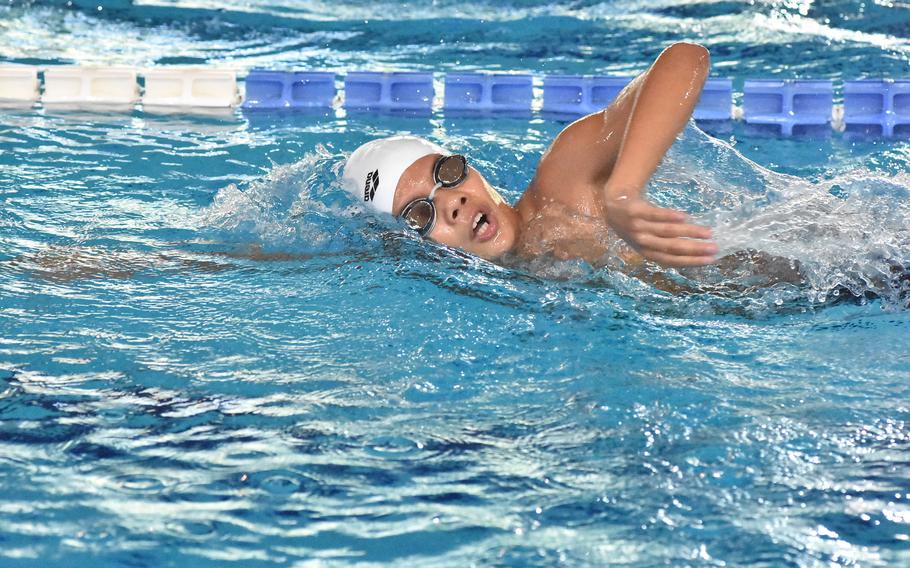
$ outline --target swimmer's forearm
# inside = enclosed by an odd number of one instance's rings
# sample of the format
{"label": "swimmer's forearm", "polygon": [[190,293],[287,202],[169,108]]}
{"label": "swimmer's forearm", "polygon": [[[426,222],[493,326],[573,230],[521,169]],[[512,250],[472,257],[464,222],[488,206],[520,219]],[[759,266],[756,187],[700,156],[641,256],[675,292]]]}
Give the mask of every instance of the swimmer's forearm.
{"label": "swimmer's forearm", "polygon": [[663,52],[649,70],[628,87],[628,96],[633,96],[615,166],[604,186],[604,216],[610,227],[645,259],[667,267],[699,266],[712,263],[718,248],[711,241],[710,228],[690,224],[683,212],[654,206],[643,198],[642,192],[666,152],[690,117],[699,96],[708,71],[708,52],[703,47],[692,44],[675,44]]}
{"label": "swimmer's forearm", "polygon": [[622,144],[616,163],[606,185],[606,193],[608,198],[631,194],[638,195],[642,191],[661,160],[689,119],[698,100],[709,69],[709,53],[704,47],[694,44],[681,43],[672,45],[661,54],[647,73],[640,78],[644,83],[640,87],[626,126]]}

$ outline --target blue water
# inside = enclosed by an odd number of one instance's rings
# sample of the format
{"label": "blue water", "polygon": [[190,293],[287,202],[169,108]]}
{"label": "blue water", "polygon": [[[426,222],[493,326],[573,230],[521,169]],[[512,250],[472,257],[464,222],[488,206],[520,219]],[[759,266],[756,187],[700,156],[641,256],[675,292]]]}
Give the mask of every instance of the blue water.
{"label": "blue water", "polygon": [[[768,285],[751,273],[670,272],[672,280],[701,289],[675,296],[613,268],[549,260],[502,266],[411,238],[394,222],[364,216],[336,182],[344,156],[368,138],[407,131],[461,150],[512,201],[521,194],[539,157],[564,124],[541,118],[475,118],[231,113],[223,116],[6,108],[0,119],[0,565],[213,565],[604,566],[896,566],[910,564],[910,424],[907,290],[889,267],[910,261],[910,145],[905,141],[765,138],[736,127],[714,133],[722,144],[690,126],[664,162],[649,190],[656,201],[686,208],[713,226],[725,253],[749,246],[801,262],[804,283]],[[182,1],[90,3],[79,0],[68,8],[54,2],[0,6],[0,61],[39,64],[176,64],[323,68],[488,69],[599,73],[639,71],[669,41],[694,38],[710,47],[717,75],[832,78],[907,75],[909,10],[879,3],[575,2],[556,6],[546,2],[298,3]]]}

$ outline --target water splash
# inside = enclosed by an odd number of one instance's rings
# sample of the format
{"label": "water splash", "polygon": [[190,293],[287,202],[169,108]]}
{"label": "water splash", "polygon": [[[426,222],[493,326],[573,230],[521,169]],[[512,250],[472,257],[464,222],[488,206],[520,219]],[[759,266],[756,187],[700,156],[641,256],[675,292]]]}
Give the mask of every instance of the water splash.
{"label": "water splash", "polygon": [[266,253],[307,254],[327,254],[364,246],[375,239],[375,233],[368,230],[359,209],[337,183],[338,171],[342,163],[341,156],[333,154],[320,145],[313,152],[294,164],[275,166],[262,178],[255,180],[243,188],[231,183],[217,192],[211,205],[201,212],[201,225],[204,233],[213,238],[242,247],[253,247]]}
{"label": "water splash", "polygon": [[[862,168],[815,181],[774,172],[750,160],[728,144],[707,135],[693,126],[687,129],[665,159],[649,186],[649,196],[656,202],[692,212],[696,222],[712,226],[720,249],[718,265],[697,269],[668,271],[652,265],[634,274],[660,290],[707,294],[749,306],[750,311],[765,311],[796,300],[821,303],[846,297],[862,300],[879,296],[889,308],[906,305],[910,280],[904,267],[910,262],[910,230],[904,221],[910,213],[910,175],[887,176]],[[307,255],[370,250],[393,257],[394,262],[440,263],[445,267],[470,265],[472,270],[490,271],[456,251],[408,239],[393,220],[366,214],[337,183],[343,158],[320,146],[299,162],[272,168],[267,175],[242,187],[232,184],[220,190],[202,216],[203,231],[224,242],[265,253]],[[608,258],[594,266],[575,260],[558,259],[545,254],[526,263],[510,258],[504,274],[494,269],[494,279],[504,282],[515,276],[561,280],[622,290],[633,295],[652,295],[615,274],[623,265]],[[415,271],[433,280],[445,268],[438,267]],[[613,236],[601,235],[603,242],[615,240]],[[414,275],[413,265],[404,272]]]}
{"label": "water splash", "polygon": [[[797,291],[816,303],[845,294],[858,298],[877,296],[894,305],[906,304],[909,278],[905,267],[910,259],[910,228],[906,223],[910,210],[910,175],[886,176],[864,167],[830,175],[828,179],[812,180],[774,172],[747,159],[728,144],[709,137],[694,127],[688,129],[670,153],[655,179],[649,192],[655,199],[683,207],[696,213],[696,221],[713,227],[720,257],[736,255],[753,263],[752,270],[725,270],[722,262],[720,268],[688,272],[696,280],[710,280],[715,284],[742,285],[746,279],[764,275],[771,285],[783,280],[800,285]],[[760,251],[759,255],[745,254],[741,251]],[[791,274],[786,278],[777,277],[789,270]]]}

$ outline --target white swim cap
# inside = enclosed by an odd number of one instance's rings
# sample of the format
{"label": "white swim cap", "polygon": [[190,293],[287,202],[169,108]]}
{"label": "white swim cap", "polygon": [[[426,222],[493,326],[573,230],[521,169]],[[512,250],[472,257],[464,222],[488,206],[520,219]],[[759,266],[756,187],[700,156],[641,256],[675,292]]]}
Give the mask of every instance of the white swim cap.
{"label": "white swim cap", "polygon": [[343,175],[343,182],[346,188],[381,212],[393,214],[392,208],[395,191],[399,181],[405,170],[417,160],[429,154],[449,155],[450,153],[436,144],[415,136],[394,136],[389,138],[374,140],[362,145],[353,152],[345,164]]}

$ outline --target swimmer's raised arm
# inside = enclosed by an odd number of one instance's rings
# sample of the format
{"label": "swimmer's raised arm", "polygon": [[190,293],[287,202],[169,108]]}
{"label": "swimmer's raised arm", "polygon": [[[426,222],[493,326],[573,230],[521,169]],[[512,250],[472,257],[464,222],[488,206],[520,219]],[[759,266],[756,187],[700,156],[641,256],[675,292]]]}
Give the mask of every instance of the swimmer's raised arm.
{"label": "swimmer's raised arm", "polygon": [[[698,100],[709,69],[709,53],[703,46],[687,43],[677,43],[665,49],[648,70],[632,81],[607,109],[578,120],[563,131],[543,157],[533,184],[548,188],[552,198],[574,199],[572,188],[588,186],[600,199],[588,208],[598,209],[612,229],[644,257],[666,266],[691,266],[711,263],[718,248],[709,241],[711,234],[708,228],[689,224],[683,212],[657,207],[643,199],[644,188],[666,152],[689,119]],[[565,193],[557,197],[552,195],[555,186]]]}
{"label": "swimmer's raised arm", "polygon": [[655,60],[650,69],[635,79],[636,85],[632,85],[627,96],[632,99],[619,154],[606,185],[608,196],[626,195],[632,192],[640,193],[656,169],[660,161],[690,118],[699,98],[709,70],[709,53],[704,47],[694,44],[678,43],[669,47]]}
{"label": "swimmer's raised arm", "polygon": [[666,152],[689,119],[698,100],[709,69],[709,57],[706,48],[691,44],[676,44],[663,52],[648,71],[641,77],[616,163],[605,187],[605,215],[609,225],[644,257],[668,266],[689,266],[713,263],[717,247],[712,243],[692,239],[711,239],[710,229],[688,224],[686,215],[679,211],[655,207],[643,198],[643,190]]}

